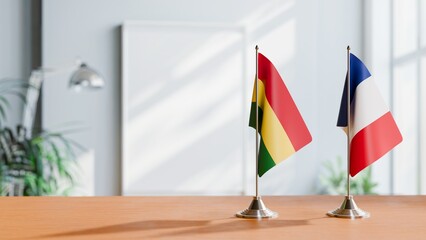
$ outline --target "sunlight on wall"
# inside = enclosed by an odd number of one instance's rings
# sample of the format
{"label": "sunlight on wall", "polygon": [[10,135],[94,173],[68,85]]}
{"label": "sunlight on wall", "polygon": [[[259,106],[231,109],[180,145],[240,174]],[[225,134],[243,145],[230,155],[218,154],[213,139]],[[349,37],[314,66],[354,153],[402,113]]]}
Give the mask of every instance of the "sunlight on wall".
{"label": "sunlight on wall", "polygon": [[[297,50],[296,41],[296,19],[290,19],[287,21],[282,23],[271,31],[264,35],[260,36],[258,41],[262,47],[262,51],[267,53],[268,58],[273,59],[274,64],[280,69],[284,70],[281,74],[285,82],[292,81],[288,78],[284,76],[288,76],[293,70],[289,68],[282,68],[282,66],[286,66],[289,62],[293,61],[294,63],[295,51]],[[281,46],[278,48],[273,46]]]}
{"label": "sunlight on wall", "polygon": [[173,69],[172,76],[177,79],[184,77],[190,74],[195,71],[203,65],[215,58],[220,54],[228,54],[225,52],[230,50],[228,49],[238,49],[238,45],[243,47],[242,40],[242,33],[243,29],[241,26],[241,34],[235,31],[238,27],[228,31],[220,29],[228,27],[226,26],[218,27],[218,28],[222,33],[216,33],[209,37],[202,43],[198,47],[187,52],[185,58],[180,61]]}
{"label": "sunlight on wall", "polygon": [[393,92],[394,112],[396,120],[400,127],[404,140],[394,151],[394,167],[393,171],[394,183],[394,194],[419,194],[423,183],[421,181],[421,163],[422,151],[420,143],[425,136],[422,137],[420,132],[422,123],[421,116],[424,109],[420,108],[422,91],[420,92],[422,82],[421,57],[421,38],[420,27],[422,18],[417,15],[422,13],[418,10],[422,1],[410,0],[405,1],[393,1],[394,42],[393,46],[394,56],[393,68],[394,74],[393,82],[394,86]]}
{"label": "sunlight on wall", "polygon": [[417,18],[417,0],[405,0],[401,1],[394,1],[394,13],[395,21],[394,39],[395,37],[394,46],[394,57],[396,58],[412,52],[416,50],[417,46],[417,39],[418,33],[417,29],[418,25]]}
{"label": "sunlight on wall", "polygon": [[394,165],[395,163],[394,172],[395,178],[399,180],[395,182],[394,190],[396,194],[417,194],[417,171],[413,171],[417,168],[418,151],[417,150],[417,139],[418,133],[417,124],[418,118],[417,105],[418,103],[416,91],[417,87],[417,78],[416,63],[412,63],[395,68],[394,92],[394,115],[403,136],[403,141],[394,151]]}
{"label": "sunlight on wall", "polygon": [[252,12],[238,23],[247,27],[248,31],[253,31],[263,27],[269,24],[284,14],[287,14],[294,6],[294,1],[290,0],[286,1],[279,0],[277,1],[265,1],[261,4]]}
{"label": "sunlight on wall", "polygon": [[[134,33],[137,40],[127,39],[128,46],[147,46],[143,51],[132,49],[129,53],[129,107],[129,121],[126,140],[127,158],[123,171],[124,175],[123,193],[128,194],[210,194],[251,194],[254,188],[253,148],[254,132],[246,125],[252,93],[252,74],[254,74],[253,59],[254,51],[252,47],[256,44],[261,45],[261,52],[268,56],[279,70],[284,66],[294,65],[294,56],[296,49],[296,22],[291,13],[293,2],[289,1],[279,6],[266,4],[242,21],[248,23],[246,28],[229,25],[208,26],[201,28],[195,24],[190,24],[186,27],[173,24],[169,27],[159,26],[144,26],[142,30]],[[277,173],[265,178],[265,192],[283,191],[277,187],[277,174],[281,181],[289,181],[294,177],[295,171],[288,171],[285,175]],[[284,78],[291,81],[296,73],[297,69],[289,68],[285,70]],[[174,53],[164,58],[160,53]],[[287,163],[287,169],[298,163]]]}

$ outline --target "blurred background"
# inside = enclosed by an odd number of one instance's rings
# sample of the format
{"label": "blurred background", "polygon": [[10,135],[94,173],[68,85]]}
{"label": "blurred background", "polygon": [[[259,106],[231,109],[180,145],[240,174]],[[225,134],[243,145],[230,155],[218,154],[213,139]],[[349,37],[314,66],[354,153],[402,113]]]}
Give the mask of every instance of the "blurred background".
{"label": "blurred background", "polygon": [[[167,0],[0,0],[0,92],[1,130],[1,195],[252,195],[254,191],[255,165],[254,130],[248,127],[248,117],[255,70],[255,44],[274,63],[290,91],[313,136],[311,143],[260,178],[260,195],[341,194],[344,190],[346,162],[346,135],[336,125],[346,69],[346,46],[350,45],[353,53],[363,60],[372,74],[384,98],[390,107],[404,138],[403,142],[351,182],[356,194],[426,194],[426,126],[426,2],[421,0],[378,0],[374,1],[304,0],[229,0],[225,1]],[[87,69],[76,58],[90,66],[90,82],[83,82],[81,91],[74,91],[71,80]],[[88,90],[93,80],[103,79],[103,84]],[[28,120],[26,114],[35,115]]]}

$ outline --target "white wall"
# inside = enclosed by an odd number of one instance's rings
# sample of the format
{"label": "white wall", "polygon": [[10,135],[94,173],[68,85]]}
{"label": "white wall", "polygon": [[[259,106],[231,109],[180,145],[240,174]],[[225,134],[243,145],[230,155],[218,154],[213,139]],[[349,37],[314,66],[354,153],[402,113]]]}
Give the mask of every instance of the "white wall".
{"label": "white wall", "polygon": [[[391,58],[391,37],[390,23],[389,19],[391,19],[391,0],[379,0],[377,1],[370,1],[365,3],[365,35],[365,62],[371,73],[374,73],[374,78],[380,89],[385,101],[390,105],[392,101],[391,86]],[[387,154],[373,165],[373,171],[374,181],[378,182],[377,192],[381,194],[393,194],[392,173],[392,163],[391,154]]]}
{"label": "white wall", "polygon": [[424,84],[426,65],[422,65],[426,56],[425,45],[421,42],[426,42],[423,29],[426,25],[424,14],[426,7],[426,1],[403,1],[380,0],[367,2],[365,6],[366,12],[365,35],[365,49],[367,54],[367,64],[374,76],[386,101],[390,106],[393,115],[403,137],[403,141],[391,153],[384,156],[373,168],[374,178],[379,183],[378,192],[382,194],[410,195],[417,194],[425,194],[426,180],[425,182],[426,170],[424,160],[425,129],[424,125],[425,109],[425,88]]}
{"label": "white wall", "polygon": [[[31,49],[30,0],[0,0],[0,79],[8,78],[26,80],[29,76],[31,69]],[[11,98],[11,108],[8,112],[8,118],[6,124],[11,127],[20,122],[22,113],[22,104],[17,98]]]}
{"label": "white wall", "polygon": [[320,161],[331,160],[335,161],[338,156],[344,161],[346,161],[346,136],[341,129],[336,127],[339,108],[343,89],[344,77],[346,74],[346,48],[349,44],[352,52],[362,59],[364,54],[363,35],[363,1],[345,1],[334,0],[330,1],[324,1],[324,4],[319,4],[319,10],[317,36],[318,38],[316,47],[317,53],[316,60],[318,65],[317,82],[317,86],[316,91],[318,92],[317,103],[316,127],[317,133],[316,143],[318,150],[316,158]]}
{"label": "white wall", "polygon": [[[74,135],[75,139],[88,148],[88,158],[94,158],[95,195],[114,195],[120,193],[120,83],[121,79],[120,58],[120,25],[126,20],[181,21],[215,22],[245,25],[248,29],[251,46],[258,43],[262,48],[264,54],[273,60],[282,75],[310,129],[313,136],[313,142],[290,159],[279,165],[261,179],[261,194],[312,194],[316,189],[321,162],[339,155],[343,157],[345,152],[345,135],[335,126],[346,67],[346,46],[350,44],[354,52],[362,57],[363,46],[362,23],[362,2],[333,0],[267,1],[256,0],[244,1],[202,1],[190,0],[176,1],[106,0],[102,1],[90,0],[44,0],[43,5],[43,65],[48,66],[56,66],[71,63],[75,57],[80,56],[102,73],[106,80],[106,86],[102,91],[77,94],[66,90],[67,80],[66,74],[44,82],[43,111],[43,123],[46,128],[76,120],[84,123],[89,129]],[[252,77],[246,81],[252,82]]]}

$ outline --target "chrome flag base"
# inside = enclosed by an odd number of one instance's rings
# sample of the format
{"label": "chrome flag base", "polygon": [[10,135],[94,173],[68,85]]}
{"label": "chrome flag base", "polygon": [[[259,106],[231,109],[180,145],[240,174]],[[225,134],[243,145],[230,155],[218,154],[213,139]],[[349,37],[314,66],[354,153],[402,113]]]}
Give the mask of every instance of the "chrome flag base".
{"label": "chrome flag base", "polygon": [[259,197],[253,197],[253,199],[249,207],[246,209],[237,213],[236,214],[237,217],[244,218],[255,218],[259,219],[266,218],[275,218],[279,215],[277,213],[272,211],[267,208],[261,199],[260,195]]}
{"label": "chrome flag base", "polygon": [[352,195],[349,196],[345,196],[345,198],[340,208],[335,209],[337,210],[327,212],[329,213],[326,214],[331,217],[346,218],[354,219],[359,218],[366,218],[371,217],[369,213],[364,211],[357,206],[354,200]]}

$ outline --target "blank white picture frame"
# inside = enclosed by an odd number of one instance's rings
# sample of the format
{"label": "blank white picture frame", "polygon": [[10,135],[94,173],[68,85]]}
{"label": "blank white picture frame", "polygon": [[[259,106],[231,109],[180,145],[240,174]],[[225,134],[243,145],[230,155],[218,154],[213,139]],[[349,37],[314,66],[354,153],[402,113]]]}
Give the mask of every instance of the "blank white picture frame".
{"label": "blank white picture frame", "polygon": [[122,94],[121,98],[122,136],[122,195],[239,195],[244,193],[245,165],[245,132],[248,127],[248,110],[250,97],[246,95],[247,83],[245,47],[247,41],[244,28],[219,24],[198,23],[132,22],[126,21],[122,27]]}

